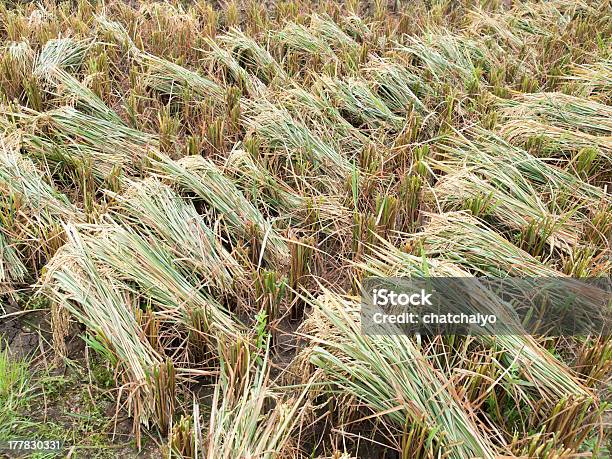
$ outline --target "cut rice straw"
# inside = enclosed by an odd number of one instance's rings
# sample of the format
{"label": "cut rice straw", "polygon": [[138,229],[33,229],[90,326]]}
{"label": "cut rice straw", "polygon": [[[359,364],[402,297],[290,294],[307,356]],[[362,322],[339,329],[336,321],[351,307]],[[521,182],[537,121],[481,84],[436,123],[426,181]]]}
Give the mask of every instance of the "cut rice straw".
{"label": "cut rice straw", "polygon": [[556,93],[544,93],[522,94],[512,99],[502,99],[499,104],[503,115],[513,120],[524,120],[528,119],[544,122],[563,129],[574,131],[578,130],[590,134],[600,136],[612,136],[612,107],[586,99],[555,92]]}
{"label": "cut rice straw", "polygon": [[385,335],[364,335],[358,322],[359,300],[355,298],[343,298],[327,291],[321,298],[311,301],[314,309],[305,326],[314,346],[309,352],[310,362],[323,371],[331,381],[332,385],[352,394],[368,406],[376,413],[381,413],[400,429],[405,429],[406,421],[429,430],[428,447],[434,451],[438,449],[453,458],[473,457],[494,458],[498,451],[482,433],[468,414],[465,406],[460,406],[445,388],[447,384],[442,375],[435,371],[410,339],[401,333]]}
{"label": "cut rice straw", "polygon": [[225,248],[220,240],[206,224],[204,218],[198,214],[192,203],[176,194],[170,187],[153,178],[140,181],[134,181],[123,194],[109,193],[117,202],[117,206],[111,210],[115,219],[131,226],[145,237],[158,239],[180,259],[179,263],[199,274],[202,279],[210,279],[212,284],[222,292],[231,289],[245,278],[245,273],[239,264]]}
{"label": "cut rice straw", "polygon": [[[460,213],[447,213],[439,217],[414,237],[423,243],[424,256],[416,256],[401,250],[385,240],[367,255],[365,262],[358,265],[367,275],[382,277],[407,277],[426,278],[430,276],[463,278],[473,276],[467,270],[491,277],[503,277],[507,275],[541,277],[561,276],[561,274],[545,266],[526,253],[521,251],[493,232],[482,234],[483,230],[474,219]],[[517,332],[493,336],[481,335],[475,337],[486,345],[503,349],[507,354],[503,364],[518,365],[525,374],[535,392],[534,401],[545,400],[552,406],[568,394],[587,397],[593,397],[590,392],[565,365],[557,360],[528,335]],[[485,297],[474,288],[474,301],[479,311],[484,307],[491,307],[500,312],[506,311],[509,316],[514,316],[513,310],[487,291]],[[465,227],[457,228],[460,224],[470,225],[479,234],[466,242]],[[497,270],[485,268],[490,259],[503,259],[505,263]],[[514,387],[520,393],[524,393],[524,389]],[[518,331],[521,325],[515,324]]]}
{"label": "cut rice straw", "polygon": [[257,208],[253,206],[231,180],[212,162],[199,156],[189,156],[176,161],[168,159],[157,161],[152,164],[152,172],[178,185],[181,189],[195,194],[215,210],[219,218],[234,232],[246,240],[252,237],[248,230],[249,222],[257,227],[260,238],[268,240],[264,250],[264,259],[273,264],[278,263],[283,264],[288,261],[289,253],[287,245]]}
{"label": "cut rice straw", "polygon": [[155,366],[161,363],[162,358],[144,337],[142,328],[135,318],[137,301],[126,287],[107,278],[102,270],[97,267],[86,244],[73,226],[66,226],[65,231],[68,236],[68,243],[61,248],[47,266],[46,272],[41,282],[43,291],[53,301],[68,309],[78,320],[87,325],[92,338],[107,348],[108,355],[125,371],[124,380],[128,384],[129,398],[129,407],[136,420],[147,426],[155,411],[153,404],[152,389],[147,382]]}
{"label": "cut rice straw", "polygon": [[[236,397],[237,384],[223,377],[218,381],[214,392],[208,430],[203,455],[208,459],[232,459],[240,457],[255,457],[267,459],[275,458],[290,446],[293,430],[303,419],[305,412],[305,397],[309,389],[308,385],[292,398],[284,397],[281,392],[270,387],[269,376],[269,356],[268,351],[261,360],[249,354],[243,379],[240,383],[243,388]],[[272,402],[275,406],[268,411],[266,407]]]}

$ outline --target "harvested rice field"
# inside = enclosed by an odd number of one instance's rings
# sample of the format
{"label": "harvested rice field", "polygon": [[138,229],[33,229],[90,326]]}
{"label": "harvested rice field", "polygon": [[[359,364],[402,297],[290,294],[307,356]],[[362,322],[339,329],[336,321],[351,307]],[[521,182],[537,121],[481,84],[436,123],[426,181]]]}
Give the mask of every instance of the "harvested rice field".
{"label": "harvested rice field", "polygon": [[[612,216],[612,3],[608,0],[214,1],[0,1],[0,457],[269,459],[432,458],[609,458],[612,450],[612,340],[609,326]],[[411,282],[456,279],[478,287],[450,292],[455,311],[503,311],[504,329],[489,323],[481,334],[448,328],[435,333],[413,332],[393,323],[373,330],[366,325],[365,286],[375,278]],[[537,295],[548,307],[519,316],[526,295],[484,287],[486,280],[554,279],[596,308],[577,307],[573,296],[559,293]],[[609,327],[558,332],[544,325],[562,301],[565,313],[606,320]],[[429,296],[423,289],[409,304],[427,305]],[[604,281],[604,287],[587,287],[586,279]]]}

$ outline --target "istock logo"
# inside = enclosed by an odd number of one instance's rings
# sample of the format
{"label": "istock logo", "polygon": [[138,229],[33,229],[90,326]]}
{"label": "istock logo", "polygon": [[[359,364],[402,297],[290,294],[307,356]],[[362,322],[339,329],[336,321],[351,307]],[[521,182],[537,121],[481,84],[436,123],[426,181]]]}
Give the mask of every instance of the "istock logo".
{"label": "istock logo", "polygon": [[565,336],[612,335],[612,280],[608,277],[603,278],[509,277],[504,278],[488,277],[428,277],[424,278],[380,277],[364,278],[360,313],[362,328],[365,334],[380,335],[392,334],[421,335],[488,335],[509,336],[532,335]]}
{"label": "istock logo", "polygon": [[430,299],[433,293],[428,293],[422,288],[419,293],[396,293],[395,291],[386,289],[372,289],[372,299],[374,305],[383,306],[408,306],[410,305],[415,306],[419,305],[426,306],[432,306]]}

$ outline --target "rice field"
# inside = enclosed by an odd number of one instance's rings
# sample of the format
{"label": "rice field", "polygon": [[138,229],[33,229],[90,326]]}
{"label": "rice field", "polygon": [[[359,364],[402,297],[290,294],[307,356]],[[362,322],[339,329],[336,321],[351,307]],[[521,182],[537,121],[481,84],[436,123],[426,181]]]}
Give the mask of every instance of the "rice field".
{"label": "rice field", "polygon": [[612,340],[609,336],[421,336],[364,334],[360,322],[360,285],[367,277],[610,277],[612,225],[612,5],[609,0],[236,1],[57,1],[0,3],[0,455],[7,441],[18,439],[62,440],[61,457],[284,458],[609,458],[612,450],[611,416]]}

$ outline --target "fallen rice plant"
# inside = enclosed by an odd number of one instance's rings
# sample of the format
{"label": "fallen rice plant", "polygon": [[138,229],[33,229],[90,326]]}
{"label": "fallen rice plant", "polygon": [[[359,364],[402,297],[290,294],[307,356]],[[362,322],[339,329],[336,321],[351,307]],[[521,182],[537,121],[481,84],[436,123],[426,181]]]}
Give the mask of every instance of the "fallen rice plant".
{"label": "fallen rice plant", "polygon": [[206,43],[210,49],[209,54],[211,60],[213,64],[218,64],[226,69],[226,75],[227,84],[233,84],[239,87],[244,88],[244,92],[252,97],[262,97],[265,85],[255,76],[248,73],[240,64],[229,51],[218,45],[216,41],[209,39]]}
{"label": "fallen rice plant", "polygon": [[278,94],[279,103],[293,115],[303,120],[308,125],[312,125],[313,129],[320,131],[326,141],[332,143],[333,147],[349,157],[354,154],[354,150],[362,150],[370,141],[362,131],[356,128],[342,116],[340,111],[325,94],[316,94],[299,87],[291,87]]}
{"label": "fallen rice plant", "polygon": [[315,35],[322,38],[331,45],[336,47],[356,50],[360,46],[353,38],[343,31],[339,25],[334,22],[332,18],[327,15],[322,16],[317,14],[313,14],[310,19],[310,27]]}
{"label": "fallen rice plant", "polygon": [[134,283],[140,287],[143,296],[153,303],[159,310],[159,317],[174,323],[191,324],[190,311],[199,310],[204,314],[202,320],[205,328],[199,332],[213,336],[218,333],[234,336],[239,332],[240,326],[228,313],[225,307],[218,303],[207,289],[208,285],[213,279],[194,276],[193,267],[186,263],[182,265],[176,262],[173,253],[159,241],[143,238],[132,229],[123,227],[111,221],[102,231],[87,239],[89,252],[95,261],[111,270],[113,276],[125,282]]}
{"label": "fallen rice plant", "polygon": [[276,33],[274,38],[280,43],[289,49],[305,53],[311,56],[317,56],[325,59],[338,60],[331,46],[321,38],[316,36],[313,32],[303,25],[290,22],[280,31]]}
{"label": "fallen rice plant", "polygon": [[109,34],[116,40],[128,49],[136,61],[147,67],[146,84],[153,89],[165,95],[182,94],[188,89],[203,98],[209,98],[223,102],[223,92],[220,86],[210,79],[206,78],[191,70],[155,55],[140,50],[136,46],[122,25],[114,21],[110,21],[102,15],[96,18],[101,30]]}
{"label": "fallen rice plant", "polygon": [[[538,266],[538,262],[527,254],[515,248],[510,250],[510,244],[500,238],[491,236],[486,246],[479,243],[473,244],[471,250],[469,244],[455,245],[454,230],[459,224],[473,225],[473,238],[486,237],[476,221],[460,213],[451,213],[437,216],[426,226],[423,236],[423,248],[425,257],[413,255],[400,250],[387,242],[366,258],[365,262],[359,265],[368,275],[386,277],[410,277],[423,278],[431,275],[445,277],[471,277],[470,271],[480,274],[503,276],[511,273],[510,269],[519,269],[518,276],[542,276],[561,275]],[[593,396],[572,372],[560,362],[553,358],[530,337],[512,334],[497,336],[480,336],[476,339],[493,348],[502,349],[508,354],[502,362],[504,366],[518,366],[530,382],[521,388],[511,387],[510,392],[518,392],[517,401],[530,398],[525,393],[531,383],[535,389],[531,404],[546,400],[550,407],[565,394],[569,393],[589,399]],[[458,295],[474,295],[475,304],[488,304],[491,308],[505,311],[511,317],[515,316],[501,301],[484,292],[480,292],[475,289],[469,292],[457,292]],[[487,255],[480,247],[487,247],[501,259],[505,257],[506,263],[501,269],[507,272],[479,272],[479,267],[483,265]],[[522,327],[517,323],[511,325],[513,320],[507,320],[508,326]],[[514,258],[507,252],[515,250]]]}
{"label": "fallen rice plant", "polygon": [[577,65],[572,74],[565,78],[571,81],[575,81],[585,89],[586,95],[593,95],[596,97],[601,97],[604,102],[610,100],[610,90],[612,90],[612,61],[608,60],[605,60],[591,64]]}
{"label": "fallen rice plant", "polygon": [[423,238],[426,252],[431,256],[441,258],[475,273],[497,277],[504,277],[508,275],[540,277],[553,277],[559,274],[556,270],[537,260],[533,256],[517,247],[498,233],[488,227],[481,221],[464,212],[451,212],[449,213],[432,215],[422,234],[418,236]]}
{"label": "fallen rice plant", "polygon": [[480,434],[474,422],[449,394],[440,389],[445,383],[440,374],[436,373],[412,341],[401,334],[386,336],[368,336],[361,332],[357,317],[359,304],[356,299],[346,299],[328,292],[323,297],[313,302],[315,309],[309,322],[305,324],[306,329],[311,328],[310,334],[314,347],[308,351],[310,362],[324,372],[335,386],[354,395],[373,410],[376,415],[387,415],[400,430],[409,421],[429,431],[426,442],[422,445],[423,451],[445,451],[454,457],[468,457],[474,455],[481,457],[495,457],[495,448],[488,439]]}
{"label": "fallen rice plant", "polygon": [[74,70],[78,68],[83,61],[86,52],[90,44],[88,41],[81,41],[70,38],[61,38],[49,40],[36,58],[33,73],[35,77],[43,77],[59,68],[63,70]]}
{"label": "fallen rice plant", "polygon": [[248,226],[249,222],[257,228],[259,238],[262,243],[263,251],[259,256],[272,263],[284,263],[288,258],[288,250],[286,244],[260,212],[222,172],[215,164],[200,157],[187,157],[177,161],[168,160],[157,162],[153,168],[164,177],[175,183],[184,190],[194,193],[215,210],[229,228],[245,239],[249,239]]}
{"label": "fallen rice plant", "polygon": [[[303,422],[308,386],[298,392],[295,397],[286,398],[280,390],[271,387],[269,372],[269,355],[267,351],[260,362],[247,352],[247,361],[242,380],[236,381],[228,378],[224,371],[215,386],[209,423],[208,432],[197,432],[205,439],[203,447],[202,457],[231,459],[250,455],[265,458],[271,458],[288,451],[291,441],[291,433],[297,425]],[[223,361],[221,365],[229,374],[231,361]],[[265,409],[270,402],[275,406],[270,410]]]}
{"label": "fallen rice plant", "polygon": [[[522,176],[521,181],[528,181],[542,194],[554,192],[563,193],[574,198],[579,202],[592,204],[601,200],[609,201],[609,197],[605,190],[599,187],[590,185],[566,170],[556,166],[556,164],[543,158],[539,158],[522,149],[510,144],[494,133],[483,129],[476,128],[471,131],[469,138],[464,135],[457,135],[445,139],[441,147],[445,156],[444,164],[448,161],[469,167],[473,166],[478,167],[487,164],[492,167],[503,165],[503,169],[509,168]],[[497,173],[503,174],[504,170]]]}
{"label": "fallen rice plant", "polygon": [[0,226],[0,287],[3,291],[6,289],[10,289],[12,284],[24,283],[27,273],[27,269],[22,262],[9,238],[4,234],[2,226]]}
{"label": "fallen rice plant", "polygon": [[430,33],[420,37],[408,37],[407,44],[398,44],[395,52],[416,58],[416,65],[425,68],[438,85],[446,80],[456,81],[466,86],[475,80],[480,82],[482,70],[491,65],[486,54],[474,41],[449,34]]}
{"label": "fallen rice plant", "polygon": [[[70,201],[68,197],[57,190],[53,185],[48,175],[41,172],[32,161],[22,155],[18,149],[19,144],[17,140],[0,137],[0,191],[2,192],[0,218],[4,235],[11,241],[11,246],[5,247],[3,255],[9,257],[7,261],[13,260],[7,268],[18,281],[22,277],[20,264],[25,264],[36,270],[63,244],[62,222],[83,222],[85,217],[82,211]],[[14,258],[16,252],[10,247],[19,247],[21,262]]]}
{"label": "fallen rice plant", "polygon": [[88,114],[122,126],[123,122],[117,113],[111,109],[90,89],[80,82],[74,77],[60,67],[56,66],[54,67],[48,67],[45,71],[44,78],[55,87],[50,91],[55,93],[58,104],[64,101],[80,110]]}
{"label": "fallen rice plant", "polygon": [[0,141],[2,148],[0,152],[0,182],[6,197],[10,197],[19,202],[20,206],[27,208],[27,212],[24,216],[28,219],[38,219],[40,224],[49,224],[54,223],[62,219],[78,221],[82,217],[77,207],[72,204],[66,195],[61,193],[45,180],[43,174],[36,168],[35,164],[23,156],[18,150],[17,143],[3,137]]}
{"label": "fallen rice plant", "polygon": [[321,80],[322,91],[325,93],[350,117],[349,122],[354,125],[371,129],[375,129],[384,127],[392,130],[399,131],[403,125],[403,119],[392,112],[387,105],[374,94],[364,81],[354,79],[342,80],[323,77]]}
{"label": "fallen rice plant", "polygon": [[222,44],[234,54],[238,60],[245,63],[247,68],[266,84],[271,84],[276,78],[281,82],[288,82],[288,76],[283,68],[270,53],[269,51],[243,32],[237,29],[231,29],[229,32],[221,36],[216,37],[216,41]]}
{"label": "fallen rice plant", "polygon": [[134,227],[146,237],[159,239],[181,259],[181,263],[199,274],[202,279],[211,280],[213,285],[222,290],[228,290],[243,281],[245,274],[238,263],[225,248],[220,240],[206,224],[204,219],[190,202],[184,200],[170,188],[156,180],[150,179],[135,183],[122,194],[111,194],[119,204],[114,213],[116,219]]}
{"label": "fallen rice plant", "polygon": [[63,106],[44,113],[26,111],[19,113],[4,113],[19,119],[24,125],[25,133],[22,140],[29,154],[51,164],[67,163],[73,165],[88,164],[96,178],[101,181],[113,176],[118,168],[125,171],[127,175],[137,175],[147,160],[159,154],[159,143],[156,136],[133,129],[119,122],[84,113],[70,106]]}
{"label": "fallen rice plant", "polygon": [[245,196],[251,197],[251,201],[260,201],[273,212],[285,216],[299,226],[305,225],[309,217],[309,207],[315,207],[317,214],[323,225],[327,222],[331,223],[346,219],[348,212],[336,197],[317,193],[305,194],[283,182],[263,165],[256,161],[247,151],[240,149],[234,149],[230,154],[227,160],[226,166],[235,176]]}
{"label": "fallen rice plant", "polygon": [[96,266],[90,251],[74,227],[67,227],[66,231],[70,241],[61,249],[47,266],[47,271],[43,280],[45,290],[52,300],[56,301],[69,310],[74,316],[87,325],[90,331],[89,341],[105,353],[107,357],[123,370],[122,380],[127,386],[129,409],[135,418],[134,429],[139,429],[140,422],[147,426],[155,411],[152,387],[147,380],[153,376],[153,368],[162,362],[162,356],[144,339],[142,329],[136,319],[137,301],[127,285],[115,282]]}
{"label": "fallen rice plant", "polygon": [[420,98],[432,91],[425,81],[401,65],[394,62],[382,59],[366,70],[367,73],[375,83],[378,94],[384,100],[386,105],[395,113],[400,114],[405,116],[413,105],[420,113],[428,113],[428,110]]}
{"label": "fallen rice plant", "polygon": [[520,183],[514,183],[519,186],[515,187],[511,195],[503,191],[507,182],[494,180],[490,177],[482,178],[479,173],[482,169],[475,168],[450,174],[443,177],[431,191],[433,195],[432,199],[444,210],[456,210],[467,208],[474,214],[478,216],[494,216],[507,227],[517,230],[526,230],[535,225],[543,225],[540,236],[543,243],[548,243],[563,249],[578,243],[581,228],[568,216],[555,216],[550,213],[531,187],[527,187],[524,191],[519,188]]}
{"label": "fallen rice plant", "polygon": [[610,136],[612,132],[612,108],[606,105],[576,97],[570,96],[560,93],[536,93],[532,94],[524,94],[514,99],[501,102],[502,113],[509,118],[523,120],[527,119],[540,120],[561,128],[573,130],[577,129],[593,135]]}
{"label": "fallen rice plant", "polygon": [[[580,235],[577,211],[596,204],[596,195],[603,199],[602,191],[532,157],[528,153],[498,144],[454,138],[447,143],[439,146],[443,158],[441,162],[433,161],[434,166],[447,173],[431,190],[431,199],[443,209],[450,210],[469,208],[476,214],[493,215],[509,228],[523,230],[531,225],[545,224],[547,234],[543,234],[543,241],[564,250],[578,242]],[[546,195],[550,199],[557,196],[561,209],[554,208],[547,200]],[[550,181],[561,185],[556,188],[558,195],[550,196]],[[514,153],[518,161],[509,162],[507,154]]]}
{"label": "fallen rice plant", "polygon": [[611,135],[603,136],[598,136],[578,131],[566,129],[542,122],[528,119],[507,121],[502,130],[502,134],[511,142],[529,146],[532,142],[537,146],[536,150],[543,150],[544,154],[555,156],[571,155],[585,148],[595,148],[608,165],[612,160],[612,139]]}
{"label": "fallen rice plant", "polygon": [[[308,161],[320,177],[313,180],[322,180],[325,187],[332,192],[339,190],[330,189],[329,181],[324,179],[327,174],[330,179],[341,180],[349,176],[350,164],[348,158],[343,157],[337,150],[323,140],[317,133],[312,131],[302,123],[291,116],[287,110],[273,105],[268,102],[259,102],[247,113],[245,123],[263,142],[263,146],[269,148],[273,153],[278,150],[299,167],[309,167],[303,162]],[[289,163],[286,167],[291,170],[297,166]]]}

